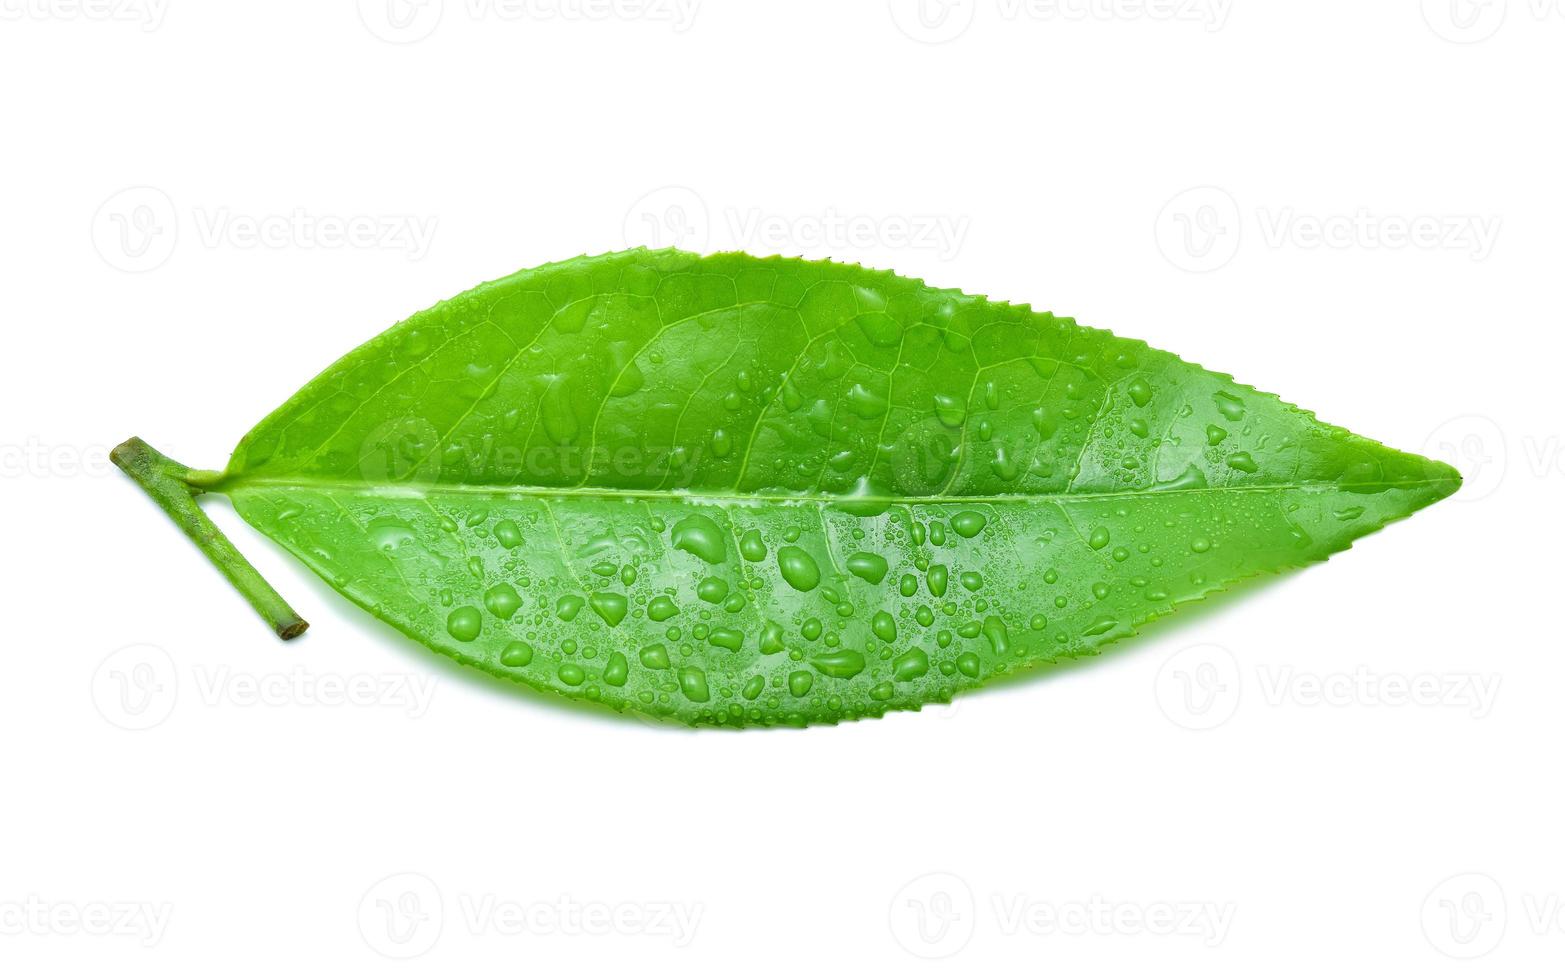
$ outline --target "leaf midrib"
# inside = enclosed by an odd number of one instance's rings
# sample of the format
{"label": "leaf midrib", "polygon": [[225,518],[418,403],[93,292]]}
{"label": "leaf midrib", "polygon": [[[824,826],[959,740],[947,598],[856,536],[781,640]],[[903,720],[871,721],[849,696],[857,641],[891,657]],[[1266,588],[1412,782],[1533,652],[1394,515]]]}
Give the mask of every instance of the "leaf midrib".
{"label": "leaf midrib", "polygon": [[322,479],[238,477],[205,489],[226,493],[252,488],[288,488],[373,494],[393,499],[425,497],[438,494],[508,497],[705,501],[737,503],[873,505],[902,506],[924,504],[991,504],[1025,502],[1053,502],[1219,493],[1258,493],[1293,490],[1354,492],[1362,488],[1409,489],[1452,483],[1450,478],[1439,477],[1411,480],[1346,483],[1331,481],[1306,481],[1239,486],[1133,489],[1116,491],[1028,493],[938,496],[712,492],[581,487],[554,487],[416,483],[388,484]]}

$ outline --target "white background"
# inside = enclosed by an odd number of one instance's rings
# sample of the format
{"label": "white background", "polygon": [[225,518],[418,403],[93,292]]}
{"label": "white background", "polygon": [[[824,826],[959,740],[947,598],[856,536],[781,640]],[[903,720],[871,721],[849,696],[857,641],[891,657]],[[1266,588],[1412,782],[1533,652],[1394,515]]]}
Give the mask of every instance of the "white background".
{"label": "white background", "polygon": [[[650,8],[493,0],[225,3],[188,0],[0,0],[0,267],[5,313],[0,449],[6,624],[0,672],[0,971],[9,976],[615,976],[984,976],[1531,975],[1565,961],[1565,854],[1561,826],[1560,492],[1565,483],[1560,282],[1565,197],[1558,136],[1565,10],[1543,0],[925,2],[654,2]],[[1271,389],[1363,434],[1458,463],[1469,481],[1459,495],[1319,566],[1164,625],[1093,664],[963,698],[953,707],[804,732],[686,732],[603,717],[486,681],[394,636],[212,502],[213,516],[315,626],[302,641],[282,645],[106,458],[107,447],[134,433],[191,466],[220,467],[238,436],[319,369],[391,322],[488,277],[629,242],[840,257],[1076,316]]]}

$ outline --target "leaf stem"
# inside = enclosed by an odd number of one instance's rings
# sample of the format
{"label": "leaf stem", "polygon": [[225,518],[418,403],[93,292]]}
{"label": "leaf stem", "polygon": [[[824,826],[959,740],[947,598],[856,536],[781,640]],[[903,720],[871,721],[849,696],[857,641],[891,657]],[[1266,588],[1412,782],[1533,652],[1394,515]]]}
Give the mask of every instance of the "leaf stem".
{"label": "leaf stem", "polygon": [[242,555],[196,503],[195,497],[204,491],[198,483],[208,482],[209,473],[190,469],[168,458],[137,437],[132,437],[110,452],[112,461],[138,484],[211,561],[282,639],[292,639],[302,634],[309,626]]}

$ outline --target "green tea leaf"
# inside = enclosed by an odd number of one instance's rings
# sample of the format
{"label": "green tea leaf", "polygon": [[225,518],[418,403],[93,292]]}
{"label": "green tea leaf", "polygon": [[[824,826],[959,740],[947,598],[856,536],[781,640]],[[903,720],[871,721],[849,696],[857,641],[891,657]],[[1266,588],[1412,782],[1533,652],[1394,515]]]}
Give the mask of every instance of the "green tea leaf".
{"label": "green tea leaf", "polygon": [[756,725],[834,722],[940,701],[999,676],[1086,654],[1234,581],[1321,560],[1363,535],[1454,492],[1461,480],[1452,468],[1353,435],[1289,404],[1152,348],[1063,318],[853,266],[788,259],[639,250],[553,264],[483,285],[404,321],[337,362],[244,436],[223,474],[144,464],[154,478],[227,495],[243,517],[373,614],[444,655],[541,690],[695,724]]}

